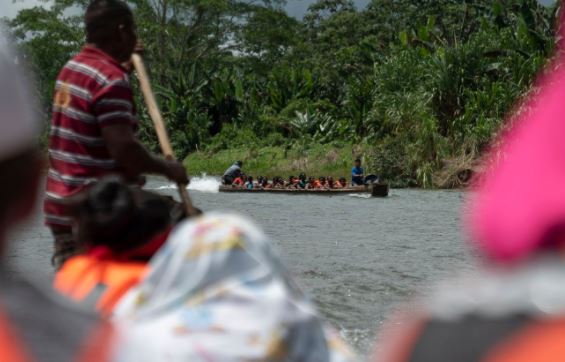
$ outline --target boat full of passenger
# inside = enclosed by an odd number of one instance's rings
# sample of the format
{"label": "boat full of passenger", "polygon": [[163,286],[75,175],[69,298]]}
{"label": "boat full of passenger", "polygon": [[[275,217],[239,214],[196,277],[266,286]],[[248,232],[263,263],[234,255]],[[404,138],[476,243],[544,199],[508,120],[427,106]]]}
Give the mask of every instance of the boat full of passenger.
{"label": "boat full of passenger", "polygon": [[316,188],[312,189],[292,188],[265,188],[261,187],[247,188],[242,186],[230,185],[222,185],[219,190],[220,192],[243,193],[260,193],[283,194],[294,194],[301,195],[306,194],[332,196],[332,195],[355,194],[368,194],[372,197],[387,197],[389,193],[389,185],[385,183],[374,183],[360,186],[350,186],[342,188]]}

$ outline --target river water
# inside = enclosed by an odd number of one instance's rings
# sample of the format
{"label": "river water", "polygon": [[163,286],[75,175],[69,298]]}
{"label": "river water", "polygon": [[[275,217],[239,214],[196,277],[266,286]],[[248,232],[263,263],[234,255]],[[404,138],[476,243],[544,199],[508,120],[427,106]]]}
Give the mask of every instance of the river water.
{"label": "river water", "polygon": [[[193,187],[204,191],[192,191],[191,195],[196,205],[205,210],[221,210],[234,211],[249,216],[264,228],[303,287],[312,297],[327,320],[341,331],[342,335],[363,354],[370,348],[386,317],[398,303],[411,300],[420,292],[426,292],[439,280],[444,279],[454,273],[473,270],[473,260],[463,242],[460,230],[460,211],[465,194],[457,191],[391,190],[390,198],[366,198],[361,195],[323,196],[309,195],[229,194],[215,193],[216,182],[208,178],[193,183]],[[31,273],[46,280],[53,274],[49,261],[52,246],[49,231],[42,225],[42,217],[39,211],[28,224],[24,225],[11,237],[14,242],[8,256],[10,271]],[[173,196],[176,192],[166,181],[152,178],[146,187]]]}

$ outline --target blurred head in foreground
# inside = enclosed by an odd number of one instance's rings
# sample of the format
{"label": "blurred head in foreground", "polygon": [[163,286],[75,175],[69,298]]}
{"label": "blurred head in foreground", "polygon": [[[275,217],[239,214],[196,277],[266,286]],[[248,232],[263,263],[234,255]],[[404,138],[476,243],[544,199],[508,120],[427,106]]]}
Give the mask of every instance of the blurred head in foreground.
{"label": "blurred head in foreground", "polygon": [[298,286],[273,248],[272,243],[262,230],[245,218],[229,214],[209,212],[197,219],[185,221],[177,226],[164,246],[152,260],[146,278],[124,297],[115,311],[117,318],[125,318],[132,323],[132,333],[125,345],[125,357],[132,361],[314,361],[352,362],[357,360],[336,332],[324,325],[313,304]]}
{"label": "blurred head in foreground", "polygon": [[565,360],[565,235],[565,101],[565,71],[563,54],[559,54],[549,70],[537,83],[537,90],[519,107],[520,111],[511,121],[512,128],[502,136],[486,158],[485,171],[477,182],[465,212],[466,225],[474,247],[486,260],[484,267],[473,276],[447,282],[422,304],[397,320],[397,327],[385,330],[383,340],[377,348],[379,360],[391,362],[398,361],[464,361],[513,362],[528,361],[545,362]]}
{"label": "blurred head in foreground", "polygon": [[9,228],[26,218],[32,211],[36,201],[40,169],[40,161],[37,141],[39,129],[34,113],[35,103],[28,89],[28,84],[21,67],[15,54],[10,48],[6,39],[0,33],[0,206],[0,239],[3,243],[5,235]]}
{"label": "blurred head in foreground", "polygon": [[493,150],[486,160],[486,170],[481,177],[469,206],[468,228],[476,245],[492,263],[507,265],[519,265],[543,254],[559,254],[565,250],[565,143],[563,139],[565,132],[565,107],[563,101],[565,90],[565,72],[562,59],[560,65],[541,81],[539,93],[528,100],[523,106],[523,111],[514,121],[514,127],[500,141],[500,146]]}
{"label": "blurred head in foreground", "polygon": [[[8,275],[3,268],[0,274],[0,361],[84,361],[89,360],[108,361],[113,351],[111,341],[114,337],[110,326],[100,321],[94,316],[77,309],[59,298],[55,297],[43,287],[39,288],[20,274]],[[6,248],[6,234],[18,223],[24,220],[33,210],[36,200],[41,165],[37,142],[39,128],[33,113],[35,107],[32,95],[28,90],[23,68],[0,32],[0,253]]]}

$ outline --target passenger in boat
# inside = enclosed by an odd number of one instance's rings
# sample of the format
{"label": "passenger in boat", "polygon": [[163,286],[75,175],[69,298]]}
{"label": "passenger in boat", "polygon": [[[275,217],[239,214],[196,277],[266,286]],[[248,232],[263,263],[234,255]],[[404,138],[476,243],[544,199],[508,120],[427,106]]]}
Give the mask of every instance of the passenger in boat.
{"label": "passenger in boat", "polygon": [[243,161],[236,161],[235,163],[226,170],[222,178],[223,184],[226,185],[232,185],[237,178],[241,178],[242,174]]}
{"label": "passenger in boat", "polygon": [[334,180],[333,184],[333,188],[338,189],[342,188],[342,187],[341,183],[339,179],[335,179],[337,180]]}
{"label": "passenger in boat", "polygon": [[297,187],[300,189],[306,189],[308,182],[305,173],[301,173],[299,176]]}
{"label": "passenger in boat", "polygon": [[277,188],[278,186],[278,177],[276,176],[274,177],[273,178],[271,184],[271,188]]}
{"label": "passenger in boat", "polygon": [[247,177],[243,172],[242,174],[234,179],[232,183],[232,186],[239,187],[243,187],[247,178]]}
{"label": "passenger in boat", "polygon": [[273,180],[273,188],[278,188],[276,189],[285,188],[285,182],[282,177],[278,176],[276,176]]}
{"label": "passenger in boat", "polygon": [[67,260],[56,274],[54,285],[57,290],[85,307],[95,309],[108,316],[112,314],[115,306],[129,289],[138,284],[146,272],[146,264],[164,243],[176,219],[180,219],[181,215],[171,216],[171,201],[159,195],[128,186],[119,179],[113,177],[102,180],[90,188],[86,194],[77,196],[71,207],[76,223],[77,238],[85,247],[85,252]]}
{"label": "passenger in boat", "polygon": [[[294,361],[352,362],[358,360],[341,339],[338,333],[324,324],[310,299],[304,294],[274,250],[272,243],[262,230],[245,218],[223,213],[210,213],[177,226],[167,242],[166,251],[156,255],[149,267],[150,271],[144,281],[130,291],[116,309],[116,318],[127,320],[133,332],[132,338],[125,341],[123,359],[127,361]],[[139,347],[150,346],[150,352]]]}
{"label": "passenger in boat", "polygon": [[360,186],[364,185],[364,170],[361,166],[361,161],[358,157],[355,161],[355,165],[352,169],[352,182],[351,182],[353,186]]}
{"label": "passenger in boat", "polygon": [[322,189],[326,189],[328,188],[328,184],[327,180],[325,176],[321,176],[319,179],[319,186],[318,188]]}
{"label": "passenger in boat", "polygon": [[294,183],[295,177],[293,176],[289,176],[288,180],[289,181],[285,182],[285,188],[290,188],[288,189],[295,188],[294,185],[295,185]]}
{"label": "passenger in boat", "polygon": [[244,186],[246,189],[250,190],[254,189],[255,186],[253,177],[252,176],[248,176]]}
{"label": "passenger in boat", "polygon": [[339,184],[338,182],[340,188],[347,188],[348,186],[347,181],[345,177],[341,177],[339,180]]}
{"label": "passenger in boat", "polygon": [[312,189],[318,189],[322,188],[322,184],[320,179],[314,179],[314,180],[311,185],[312,185]]}
{"label": "passenger in boat", "polygon": [[314,177],[310,176],[309,178],[308,176],[308,181],[306,187],[306,189],[314,189],[315,187],[315,183],[316,181]]}
{"label": "passenger in boat", "polygon": [[335,187],[335,183],[333,177],[331,176],[330,175],[327,179],[327,186],[329,189],[333,189]]}
{"label": "passenger in boat", "polygon": [[295,177],[296,176],[291,176],[290,175],[289,180],[286,186],[286,187],[292,189],[298,189],[299,187],[299,185],[300,179]]}

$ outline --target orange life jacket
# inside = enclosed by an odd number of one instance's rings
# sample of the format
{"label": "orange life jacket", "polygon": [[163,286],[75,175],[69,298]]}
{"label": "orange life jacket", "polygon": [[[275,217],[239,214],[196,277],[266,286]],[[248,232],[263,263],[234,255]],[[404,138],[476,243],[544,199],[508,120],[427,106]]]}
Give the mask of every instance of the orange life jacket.
{"label": "orange life jacket", "polygon": [[243,181],[242,178],[238,177],[233,181],[233,185],[243,185]]}
{"label": "orange life jacket", "polygon": [[322,186],[322,184],[319,180],[315,180],[313,183],[313,187],[316,188],[321,188]]}
{"label": "orange life jacket", "polygon": [[2,347],[0,350],[0,361],[27,362],[33,361],[28,356],[14,330],[4,316],[0,314],[0,343]]}
{"label": "orange life jacket", "polygon": [[339,181],[335,181],[334,184],[334,188],[343,188],[347,187],[347,183],[345,182],[343,183]]}
{"label": "orange life jacket", "polygon": [[89,307],[93,307],[105,315],[110,315],[118,301],[123,297],[128,290],[139,283],[147,271],[147,264],[143,262],[106,260],[89,255],[80,255],[69,259],[57,273],[55,277],[54,286],[58,291],[76,301]]}
{"label": "orange life jacket", "polygon": [[147,270],[147,262],[162,246],[166,241],[172,229],[171,226],[162,232],[157,234],[149,241],[138,247],[118,254],[114,253],[106,246],[97,246],[92,248],[85,254],[76,256],[68,260],[56,274],[54,284],[55,289],[74,300],[89,307],[94,308],[106,315],[110,315],[117,303],[130,288],[138,284],[144,276]]}
{"label": "orange life jacket", "polygon": [[[113,329],[109,323],[104,322],[94,328],[87,341],[80,346],[78,351],[69,351],[69,355],[77,353],[71,360],[79,362],[95,362],[110,361],[112,357],[115,346],[114,342],[116,336]],[[26,352],[26,347],[18,333],[17,329],[13,327],[6,317],[0,312],[0,361],[19,362],[33,362],[37,359],[31,357],[30,353]]]}
{"label": "orange life jacket", "polygon": [[487,362],[526,362],[530,361],[545,362],[550,362],[565,359],[565,345],[563,342],[565,335],[565,321],[562,319],[555,320],[547,320],[532,323],[518,331],[512,334],[489,353],[484,360]]}
{"label": "orange life jacket", "polygon": [[[472,341],[466,340],[461,337],[451,339],[451,348],[455,349],[459,345],[464,345],[472,350],[480,351],[482,358],[476,360],[482,362],[551,362],[565,360],[565,345],[563,341],[565,337],[565,318],[549,318],[545,319],[529,321],[524,321],[523,325],[517,324],[513,329],[508,331],[503,337],[495,334],[491,337],[492,343],[484,343],[480,339]],[[377,352],[379,361],[407,362],[411,360],[417,345],[425,351],[432,351],[439,346],[436,339],[428,338],[425,343],[420,339],[428,326],[426,321],[421,321],[413,324],[403,325],[401,329],[393,327],[389,334],[390,339],[384,343],[384,351]],[[420,360],[432,360],[424,356],[420,356]],[[460,332],[455,332],[456,337]],[[491,330],[496,331],[496,327]]]}

